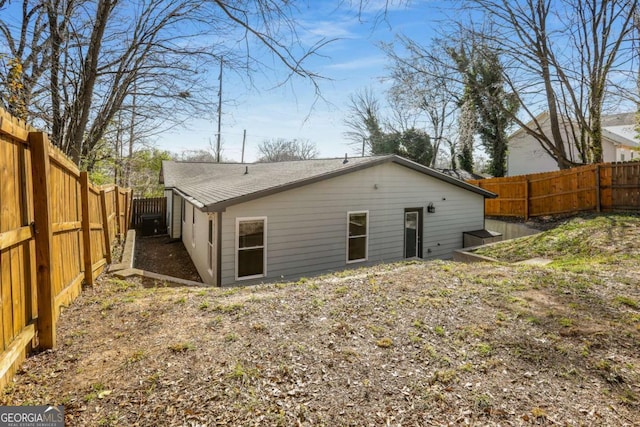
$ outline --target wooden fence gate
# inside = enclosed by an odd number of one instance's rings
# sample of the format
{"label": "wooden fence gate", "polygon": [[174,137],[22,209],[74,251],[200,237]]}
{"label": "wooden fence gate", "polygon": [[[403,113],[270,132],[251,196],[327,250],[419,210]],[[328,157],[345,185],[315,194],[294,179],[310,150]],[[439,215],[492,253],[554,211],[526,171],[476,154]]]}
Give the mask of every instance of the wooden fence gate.
{"label": "wooden fence gate", "polygon": [[[142,235],[157,234],[162,234],[166,233],[167,227],[166,221],[167,207],[167,201],[166,197],[158,197],[156,198],[148,198],[134,199],[132,205],[131,228],[143,231]],[[147,228],[149,227],[149,221],[153,222],[153,228],[151,233]]]}

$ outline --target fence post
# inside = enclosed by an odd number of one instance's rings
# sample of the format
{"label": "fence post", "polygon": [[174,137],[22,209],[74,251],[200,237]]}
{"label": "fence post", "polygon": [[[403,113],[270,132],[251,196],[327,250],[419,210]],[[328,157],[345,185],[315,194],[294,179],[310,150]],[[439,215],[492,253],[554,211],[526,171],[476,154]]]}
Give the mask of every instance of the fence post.
{"label": "fence post", "polygon": [[93,272],[92,265],[93,267],[91,241],[91,228],[89,208],[89,185],[88,174],[85,170],[80,173],[81,193],[82,221],[83,246],[85,273],[85,281],[89,286],[93,286],[94,282]]}
{"label": "fence post", "polygon": [[600,169],[600,164],[596,164],[595,169],[595,176],[596,198],[596,210],[598,213],[601,212],[601,190]]}
{"label": "fence post", "polygon": [[107,264],[111,264],[111,252],[110,231],[109,226],[107,209],[106,202],[106,193],[104,189],[101,189],[100,194],[101,208],[102,220],[103,224],[102,228],[105,241],[105,255]]}
{"label": "fence post", "polygon": [[132,218],[133,202],[133,194],[131,189],[129,189],[128,192],[126,199],[126,206],[125,219],[126,229],[128,233],[129,228],[130,230]]}
{"label": "fence post", "polygon": [[51,268],[52,262],[52,256],[51,252],[53,236],[51,215],[50,184],[49,178],[50,174],[49,144],[46,134],[42,132],[31,132],[28,136],[31,152],[33,188],[38,190],[33,192],[34,211],[35,243],[37,278],[37,298],[38,310],[37,324],[39,347],[43,349],[51,349],[56,347],[56,338],[55,297]]}
{"label": "fence post", "polygon": [[118,237],[118,241],[122,243],[122,237],[124,233],[122,225],[122,220],[123,216],[121,214],[120,191],[120,187],[116,185],[115,188],[115,201],[116,207],[115,205],[116,215],[116,232]]}
{"label": "fence post", "polygon": [[529,175],[525,175],[525,179],[524,183],[525,187],[524,192],[524,219],[526,222],[529,218],[529,186],[530,184],[529,179]]}

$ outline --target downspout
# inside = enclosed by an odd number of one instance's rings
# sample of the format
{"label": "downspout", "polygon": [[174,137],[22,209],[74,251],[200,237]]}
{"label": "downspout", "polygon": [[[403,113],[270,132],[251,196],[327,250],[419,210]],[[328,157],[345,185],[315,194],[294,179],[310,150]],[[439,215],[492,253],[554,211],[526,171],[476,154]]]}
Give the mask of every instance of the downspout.
{"label": "downspout", "polygon": [[179,238],[182,242],[183,234],[183,224],[185,220],[186,219],[182,216],[185,212],[186,208],[185,203],[186,205],[186,200],[181,196],[180,216],[180,222],[179,220],[180,226],[180,234]]}

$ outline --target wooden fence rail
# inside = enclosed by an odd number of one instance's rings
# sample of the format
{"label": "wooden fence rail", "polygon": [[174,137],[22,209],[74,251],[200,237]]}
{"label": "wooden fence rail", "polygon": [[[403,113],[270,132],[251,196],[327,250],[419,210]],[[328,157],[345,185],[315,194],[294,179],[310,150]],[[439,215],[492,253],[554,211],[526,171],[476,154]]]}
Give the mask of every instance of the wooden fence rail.
{"label": "wooden fence rail", "polygon": [[0,376],[0,390],[7,382],[32,348],[52,348],[56,346],[56,324],[61,306],[67,305],[79,295],[83,282],[92,285],[97,277],[111,260],[111,244],[126,234],[131,203],[131,191],[113,186],[96,187],[90,183],[86,172],[82,172],[61,152],[50,144],[46,134],[38,131],[0,109]]}
{"label": "wooden fence rail", "polygon": [[469,180],[468,182],[498,194],[497,199],[485,199],[485,215],[490,216],[530,217],[589,211],[640,211],[640,162],[628,162],[626,163],[605,163],[583,166],[561,171],[481,180]]}

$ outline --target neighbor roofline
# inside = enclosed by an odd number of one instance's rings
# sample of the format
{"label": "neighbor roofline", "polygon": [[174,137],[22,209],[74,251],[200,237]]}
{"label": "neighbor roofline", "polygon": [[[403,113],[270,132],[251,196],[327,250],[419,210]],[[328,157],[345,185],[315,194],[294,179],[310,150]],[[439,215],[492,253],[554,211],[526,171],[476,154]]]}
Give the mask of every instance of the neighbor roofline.
{"label": "neighbor roofline", "polygon": [[622,146],[626,148],[634,148],[638,147],[635,141],[629,139],[621,135],[611,131],[604,126],[602,129],[602,136],[610,141],[614,145],[618,146]]}
{"label": "neighbor roofline", "polygon": [[[526,128],[531,128],[536,121],[543,122],[549,119],[550,115],[548,110],[545,110],[527,122],[525,126],[521,126],[507,137],[510,140],[521,135],[523,133],[528,133]],[[605,136],[614,144],[632,148],[635,146],[615,139],[619,138],[632,143],[636,142],[607,129],[607,127],[618,126],[616,125],[611,125],[609,126],[603,126],[602,129],[615,137]],[[610,117],[622,115],[633,114],[633,112],[626,112],[622,113],[617,113],[605,116],[606,117]],[[570,118],[562,116],[563,121],[568,119],[570,123],[577,125],[577,123],[573,123]],[[631,126],[631,124],[624,124],[624,126]]]}
{"label": "neighbor roofline", "polygon": [[204,207],[203,211],[208,212],[222,212],[228,207],[304,186],[325,180],[386,163],[395,163],[409,168],[413,170],[446,182],[481,195],[487,198],[497,198],[496,194],[476,186],[454,178],[430,168],[401,157],[396,155],[388,155],[377,158],[370,161],[308,178],[254,192],[215,203],[210,204]]}
{"label": "neighbor roofline", "polygon": [[516,130],[507,137],[509,140],[518,136],[522,133],[528,133],[526,129],[531,128],[534,123],[538,122],[542,122],[548,119],[549,113],[547,110],[545,110],[529,120],[524,126],[522,126]]}

